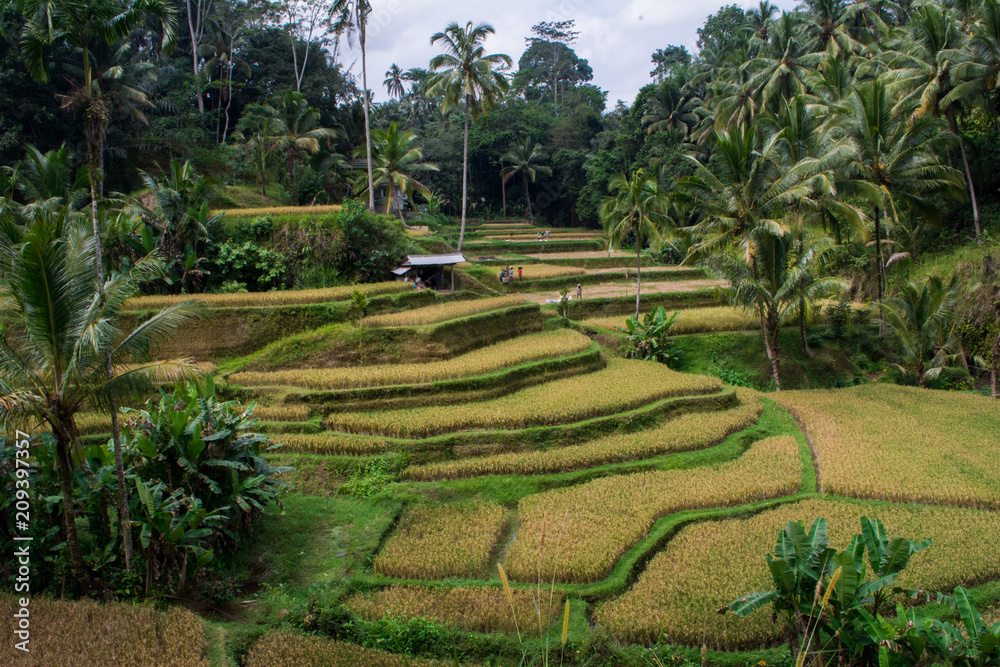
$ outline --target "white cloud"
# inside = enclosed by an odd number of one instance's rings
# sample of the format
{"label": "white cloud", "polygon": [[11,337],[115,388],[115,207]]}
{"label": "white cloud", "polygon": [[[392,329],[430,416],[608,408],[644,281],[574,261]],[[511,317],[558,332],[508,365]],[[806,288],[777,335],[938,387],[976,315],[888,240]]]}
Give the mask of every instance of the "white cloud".
{"label": "white cloud", "polygon": [[[619,2],[588,0],[553,0],[541,3],[530,0],[514,0],[470,3],[459,0],[373,0],[373,17],[369,30],[367,54],[369,87],[374,91],[376,100],[385,100],[387,95],[382,83],[385,71],[394,63],[404,69],[428,66],[429,60],[440,51],[430,44],[430,37],[453,21],[463,24],[467,21],[492,23],[497,33],[486,42],[487,51],[506,53],[516,62],[525,47],[524,38],[529,34],[531,26],[543,20],[575,19],[580,35],[573,47],[580,56],[587,59],[594,72],[594,84],[608,91],[609,108],[618,98],[631,103],[641,86],[649,82],[650,56],[656,49],[681,43],[694,52],[698,30],[709,15],[728,2],[724,0],[626,0]],[[344,50],[342,57],[360,81],[360,53]],[[797,4],[792,0],[777,0],[778,7],[789,10]],[[743,0],[738,3],[748,7],[756,2]]]}

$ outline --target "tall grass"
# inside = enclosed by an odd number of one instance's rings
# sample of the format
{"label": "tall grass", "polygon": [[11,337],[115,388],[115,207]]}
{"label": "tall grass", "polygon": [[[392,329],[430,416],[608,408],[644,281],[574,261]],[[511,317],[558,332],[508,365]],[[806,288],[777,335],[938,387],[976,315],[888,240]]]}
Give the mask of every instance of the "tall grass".
{"label": "tall grass", "polygon": [[341,211],[341,205],[320,205],[318,206],[280,206],[249,208],[221,209],[211,211],[213,215],[221,213],[227,218],[233,219],[252,218],[267,216],[314,216],[327,215]]}

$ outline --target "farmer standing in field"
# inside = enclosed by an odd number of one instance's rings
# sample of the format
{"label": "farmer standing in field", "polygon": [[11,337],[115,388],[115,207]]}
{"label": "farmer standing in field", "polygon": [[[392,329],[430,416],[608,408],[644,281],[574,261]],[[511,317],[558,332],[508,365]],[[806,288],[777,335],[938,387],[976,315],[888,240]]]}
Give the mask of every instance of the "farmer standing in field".
{"label": "farmer standing in field", "polygon": [[519,281],[523,279],[522,276],[522,267],[519,266],[517,271],[518,275]]}
{"label": "farmer standing in field", "polygon": [[582,300],[582,284],[578,283],[576,289],[576,296],[577,300]]}

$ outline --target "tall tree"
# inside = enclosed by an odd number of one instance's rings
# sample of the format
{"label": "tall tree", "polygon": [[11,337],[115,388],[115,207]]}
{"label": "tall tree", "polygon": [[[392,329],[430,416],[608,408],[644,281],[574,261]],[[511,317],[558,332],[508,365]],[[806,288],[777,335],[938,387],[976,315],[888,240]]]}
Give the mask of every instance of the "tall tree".
{"label": "tall tree", "polygon": [[202,43],[212,6],[212,0],[184,0],[189,37],[191,42],[192,70],[198,111],[204,113],[204,100],[202,87],[204,76],[200,66],[201,49]]}
{"label": "tall tree", "polygon": [[[331,18],[339,12],[339,1],[331,5],[329,0],[281,0],[279,7],[291,45],[292,60],[296,91],[300,93],[307,66],[312,44],[317,43],[321,46],[325,45],[332,29]],[[298,53],[300,43],[304,46],[300,64]]]}
{"label": "tall tree", "polygon": [[505,183],[517,174],[521,174],[524,183],[526,212],[529,219],[533,221],[533,213],[531,203],[529,187],[529,180],[534,183],[539,175],[548,177],[552,175],[551,168],[540,163],[548,157],[539,143],[532,144],[529,140],[525,139],[515,145],[501,157],[501,162],[509,164],[501,170],[501,176]]}
{"label": "tall tree", "polygon": [[401,100],[405,91],[403,83],[403,73],[399,66],[393,63],[390,68],[385,74],[385,79],[383,83],[390,97],[394,97]]}
{"label": "tall tree", "polygon": [[463,27],[454,22],[431,37],[431,45],[440,44],[446,52],[433,58],[430,63],[430,69],[434,72],[427,88],[428,94],[442,96],[442,114],[460,103],[464,104],[462,206],[460,236],[457,251],[461,251],[464,238],[468,198],[468,142],[470,116],[477,119],[480,112],[484,114],[497,103],[508,89],[509,84],[503,72],[512,66],[511,58],[504,54],[487,54],[483,45],[488,36],[495,34],[493,26],[486,24],[475,25],[470,21]]}
{"label": "tall tree", "polygon": [[646,176],[641,168],[628,178],[622,174],[617,175],[609,182],[609,195],[602,203],[600,209],[601,220],[610,245],[621,245],[622,240],[630,234],[634,238],[637,264],[637,282],[635,316],[639,318],[641,282],[641,251],[645,241],[656,246],[662,238],[664,229],[670,223],[665,215],[670,200],[658,179]]}
{"label": "tall tree", "polygon": [[[396,122],[392,122],[387,129],[377,128],[372,131],[373,145],[375,152],[375,187],[386,187],[386,214],[396,213],[403,220],[401,196],[410,196],[417,191],[426,197],[430,195],[430,190],[416,178],[417,174],[438,170],[436,165],[423,161],[423,149],[416,145],[417,135],[410,131],[401,130]],[[362,180],[355,187],[356,192],[362,192],[365,184]]]}
{"label": "tall tree", "polygon": [[370,108],[371,100],[367,83],[366,47],[367,41],[367,29],[368,19],[372,9],[369,0],[336,0],[332,11],[337,18],[333,29],[338,35],[346,33],[350,42],[356,33],[361,51],[362,67],[363,96],[362,100],[365,126],[367,171],[369,200],[369,210],[375,211],[374,196],[374,186],[370,118]]}
{"label": "tall tree", "polygon": [[[162,274],[162,265],[153,257],[144,258],[124,274],[112,273],[108,280],[95,285],[92,264],[98,237],[75,234],[74,213],[67,207],[55,212],[44,211],[24,229],[8,226],[0,233],[0,253],[9,268],[5,280],[14,299],[7,303],[8,317],[16,318],[22,327],[0,331],[0,416],[5,424],[27,424],[31,420],[49,427],[56,442],[55,466],[58,473],[63,511],[63,528],[71,564],[85,590],[94,582],[84,561],[76,525],[73,486],[73,452],[79,433],[74,416],[87,407],[117,411],[117,406],[150,394],[156,383],[192,376],[197,370],[186,362],[142,362],[154,341],[168,335],[198,314],[192,302],[182,302],[162,310],[130,331],[123,326],[125,300],[139,293],[139,285]],[[123,534],[130,533],[127,506],[120,495],[118,508]],[[118,466],[119,490],[124,490],[123,466]]]}
{"label": "tall tree", "polygon": [[882,304],[881,317],[889,327],[903,362],[899,368],[916,376],[919,387],[924,388],[927,379],[935,379],[947,364],[954,359],[959,342],[957,334],[958,322],[956,308],[958,293],[957,280],[954,276],[947,285],[939,276],[932,276],[923,284],[911,282],[901,288],[898,296],[887,300]]}

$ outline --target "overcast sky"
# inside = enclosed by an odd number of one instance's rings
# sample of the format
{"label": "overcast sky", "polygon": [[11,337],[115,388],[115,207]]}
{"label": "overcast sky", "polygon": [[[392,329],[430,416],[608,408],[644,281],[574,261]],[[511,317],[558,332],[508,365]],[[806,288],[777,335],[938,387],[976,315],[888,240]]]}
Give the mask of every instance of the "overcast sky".
{"label": "overcast sky", "polygon": [[[367,54],[369,85],[378,101],[385,100],[384,74],[394,62],[404,69],[426,66],[439,49],[430,45],[430,36],[454,21],[463,24],[468,21],[492,23],[497,33],[486,41],[487,53],[507,53],[515,63],[525,48],[524,38],[529,34],[531,26],[539,22],[575,19],[579,37],[573,47],[579,56],[588,60],[594,72],[593,83],[608,92],[608,109],[619,99],[631,103],[639,89],[650,81],[651,55],[656,49],[672,44],[683,44],[692,52],[696,51],[697,31],[708,16],[728,2],[722,0],[371,0],[373,9],[369,30]],[[361,71],[359,53],[345,52],[341,57],[360,81]],[[790,10],[797,4],[797,0],[776,0],[780,8]],[[756,0],[736,0],[745,7],[756,6]]]}

